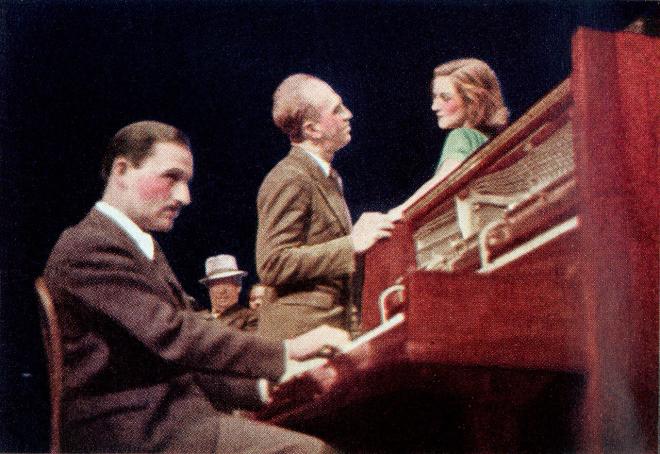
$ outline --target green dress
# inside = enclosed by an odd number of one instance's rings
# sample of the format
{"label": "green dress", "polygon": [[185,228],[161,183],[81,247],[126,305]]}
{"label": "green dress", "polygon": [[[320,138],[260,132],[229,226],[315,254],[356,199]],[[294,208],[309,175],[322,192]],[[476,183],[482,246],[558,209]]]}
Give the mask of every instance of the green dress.
{"label": "green dress", "polygon": [[446,159],[454,159],[459,161],[463,161],[482,145],[488,141],[488,137],[476,129],[466,127],[462,127],[453,130],[449,133],[445,141],[441,154],[441,156],[436,168],[436,174]]}

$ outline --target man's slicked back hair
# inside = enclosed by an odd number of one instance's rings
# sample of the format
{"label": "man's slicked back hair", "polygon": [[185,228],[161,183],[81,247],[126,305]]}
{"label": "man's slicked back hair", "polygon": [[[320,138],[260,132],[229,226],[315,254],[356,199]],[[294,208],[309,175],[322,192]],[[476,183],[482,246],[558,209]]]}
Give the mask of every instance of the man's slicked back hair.
{"label": "man's slicked back hair", "polygon": [[173,126],[156,121],[140,121],[128,125],[118,131],[113,137],[106,148],[102,163],[101,176],[106,183],[112,169],[113,164],[116,158],[122,156],[128,159],[134,167],[139,167],[145,158],[151,155],[153,145],[157,143],[175,143],[190,149],[190,140],[182,131]]}

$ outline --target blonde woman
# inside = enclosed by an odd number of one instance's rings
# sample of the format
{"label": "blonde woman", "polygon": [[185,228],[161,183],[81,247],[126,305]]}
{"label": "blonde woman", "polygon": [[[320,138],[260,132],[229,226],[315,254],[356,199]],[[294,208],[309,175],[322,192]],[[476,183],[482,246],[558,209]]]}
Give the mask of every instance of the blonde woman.
{"label": "blonde woman", "polygon": [[432,110],[436,114],[439,128],[452,130],[448,135],[444,144],[436,170],[435,176],[421,187],[403,204],[389,212],[389,216],[394,219],[400,218],[403,212],[432,187],[447,176],[478,148],[506,127],[510,113],[504,104],[499,82],[495,73],[485,62],[472,58],[454,60],[440,65],[434,69],[431,87],[432,97]]}
{"label": "blonde woman", "polygon": [[436,171],[436,177],[444,178],[477,149],[508,125],[509,111],[504,105],[499,82],[493,70],[484,62],[477,59],[469,58],[450,61],[435,68],[432,84],[432,109],[437,115],[439,128],[452,130],[446,139]]}

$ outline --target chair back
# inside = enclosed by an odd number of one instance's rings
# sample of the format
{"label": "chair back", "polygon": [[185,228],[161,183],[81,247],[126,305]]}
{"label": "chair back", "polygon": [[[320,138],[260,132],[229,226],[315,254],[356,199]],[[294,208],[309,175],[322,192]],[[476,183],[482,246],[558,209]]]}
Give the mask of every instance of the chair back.
{"label": "chair back", "polygon": [[49,385],[51,414],[50,421],[50,453],[60,453],[60,420],[61,402],[63,383],[63,360],[61,338],[57,317],[52,297],[48,289],[45,281],[43,277],[38,277],[35,282],[35,288],[40,300],[39,310],[41,331],[48,362]]}

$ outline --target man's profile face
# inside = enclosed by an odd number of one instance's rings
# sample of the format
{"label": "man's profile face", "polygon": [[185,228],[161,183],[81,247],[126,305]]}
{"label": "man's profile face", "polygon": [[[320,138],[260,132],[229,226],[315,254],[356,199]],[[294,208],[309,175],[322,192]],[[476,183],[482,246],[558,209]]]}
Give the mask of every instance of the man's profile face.
{"label": "man's profile face", "polygon": [[238,300],[241,288],[241,277],[228,277],[224,278],[216,279],[208,283],[209,297],[211,301],[211,311],[215,314],[220,314],[230,307],[238,303]]}
{"label": "man's profile face", "polygon": [[193,161],[192,154],[188,148],[180,144],[167,142],[161,142],[153,145],[151,154],[143,160],[139,166],[135,166],[126,159],[123,173],[119,175],[119,183],[125,191],[126,201],[126,214],[141,228],[146,231],[170,231],[181,208],[190,203],[189,183],[193,174]]}
{"label": "man's profile face", "polygon": [[335,151],[347,145],[351,139],[350,119],[352,118],[352,113],[343,103],[341,98],[330,86],[325,83],[317,83],[312,87],[310,87],[317,105],[318,116],[315,122],[319,135],[318,139],[326,149]]}

